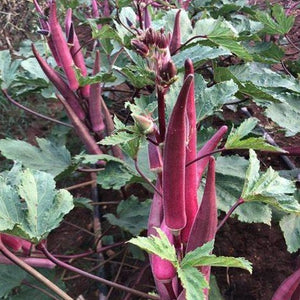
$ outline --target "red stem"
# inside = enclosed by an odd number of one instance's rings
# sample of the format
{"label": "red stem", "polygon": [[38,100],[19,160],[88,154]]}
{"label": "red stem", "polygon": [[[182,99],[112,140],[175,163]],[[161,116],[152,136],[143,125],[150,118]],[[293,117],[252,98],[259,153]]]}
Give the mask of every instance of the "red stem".
{"label": "red stem", "polygon": [[42,252],[44,253],[46,257],[57,265],[68,270],[79,274],[83,276],[94,280],[104,284],[133,294],[143,298],[156,300],[160,299],[156,296],[153,296],[128,287],[122,285],[105,279],[92,274],[61,261],[54,257],[47,249],[43,243],[39,245],[39,246]]}
{"label": "red stem", "polygon": [[223,219],[219,224],[217,228],[217,230],[218,232],[220,228],[224,225],[227,220],[239,205],[243,204],[245,202],[244,199],[240,198],[239,198],[236,203],[232,206]]}

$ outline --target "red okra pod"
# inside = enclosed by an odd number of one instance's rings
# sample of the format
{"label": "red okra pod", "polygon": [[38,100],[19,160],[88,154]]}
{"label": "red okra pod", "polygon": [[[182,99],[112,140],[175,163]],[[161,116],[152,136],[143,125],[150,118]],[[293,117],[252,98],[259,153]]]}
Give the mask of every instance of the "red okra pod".
{"label": "red okra pod", "polygon": [[[67,11],[65,23],[67,37],[71,34],[73,38],[73,42],[70,48],[70,52],[72,56],[73,60],[75,64],[80,70],[82,76],[86,77],[88,73],[87,74],[87,69],[85,63],[84,57],[81,48],[77,35],[73,26],[71,26],[72,22],[72,10],[70,7]],[[80,87],[80,91],[83,97],[88,98],[90,93],[90,85],[86,85],[82,87]],[[73,31],[72,33],[69,31]]]}
{"label": "red okra pod", "polygon": [[[197,175],[197,165],[196,163],[186,168],[185,172],[185,205],[186,211],[187,223],[181,234],[182,242],[186,244],[187,243],[191,228],[195,217],[198,210],[198,201],[197,192],[198,188]],[[186,163],[193,160],[197,157],[197,139],[196,116],[195,99],[194,86],[194,82],[192,82],[188,97],[187,106],[188,128],[189,128],[188,132],[189,134],[187,139],[188,143],[186,147]],[[192,62],[190,59],[187,59],[185,63],[185,78],[190,74],[194,74],[194,70]]]}
{"label": "red okra pod", "polygon": [[166,135],[165,143],[163,153],[163,202],[165,222],[174,235],[180,234],[181,229],[185,227],[186,223],[185,200],[185,175],[186,153],[186,106],[188,98],[188,95],[194,76],[190,74],[185,80],[180,92],[176,103],[171,114]]}
{"label": "red okra pod", "polygon": [[[103,102],[101,92],[102,94],[101,88],[101,84],[102,83],[99,82],[95,83],[90,86],[89,107],[89,114],[92,126],[93,131],[96,132],[100,132],[104,130],[105,129],[105,125],[103,120],[102,107],[101,103]],[[94,67],[93,71],[93,75],[94,75],[100,72],[100,52],[96,50],[96,55]]]}
{"label": "red okra pod", "polygon": [[[151,260],[151,265],[153,273],[153,274],[157,280],[163,283],[170,283],[172,280],[176,275],[176,271],[172,263],[167,260],[163,259],[156,255],[152,255]],[[172,234],[166,225],[164,221],[163,221],[160,228],[166,235],[168,238],[171,244],[173,244],[174,243]]]}
{"label": "red okra pod", "polygon": [[[186,250],[188,252],[192,251],[215,238],[216,233],[217,229],[217,221],[218,223],[217,214],[216,192],[215,181],[215,160],[212,156],[209,159],[208,169],[205,188],[202,201],[199,209],[195,218],[189,237]],[[211,266],[202,266],[200,269],[203,274],[208,282],[209,282]],[[208,296],[208,291],[206,288],[204,292],[207,298]]]}
{"label": "red okra pod", "polygon": [[56,73],[40,55],[33,44],[32,45],[32,50],[39,64],[46,75],[49,79],[63,96],[74,111],[80,120],[84,120],[85,118],[85,113],[79,103],[79,100],[73,92],[60,76]]}
{"label": "red okra pod", "polygon": [[40,26],[41,24],[41,29],[49,31],[49,33],[46,37],[49,48],[55,60],[57,65],[60,67],[62,66],[60,60],[53,42],[52,35],[51,37],[49,24],[46,20],[46,17],[43,12],[37,1],[38,0],[33,0],[36,10],[40,16],[39,18]]}
{"label": "red okra pod", "polygon": [[[272,298],[272,300],[280,300],[287,299],[287,300],[292,298],[293,299],[292,297],[294,297],[294,294],[298,289],[300,285],[300,268],[298,268],[298,270],[291,275],[282,282],[282,283],[276,291]],[[298,298],[295,298],[296,299],[299,299],[299,295]]]}
{"label": "red okra pod", "polygon": [[[225,124],[214,134],[198,152],[197,157],[200,157],[209,153],[215,150],[218,144],[227,132],[228,128]],[[202,176],[205,169],[209,161],[209,156],[206,157],[197,161],[197,171],[198,175],[197,177],[198,182],[198,186],[200,185]],[[192,166],[191,164],[188,168]]]}
{"label": "red okra pod", "polygon": [[52,0],[50,4],[49,23],[52,39],[54,44],[61,63],[69,84],[71,90],[76,91],[79,86],[74,68],[74,63],[67,43],[60,25],[57,18],[56,1]]}
{"label": "red okra pod", "polygon": [[180,16],[181,10],[180,10],[176,13],[172,36],[170,43],[170,47],[169,45],[171,55],[172,55],[176,54],[181,45],[181,38],[180,21]]}
{"label": "red okra pod", "polygon": [[147,29],[151,27],[151,16],[149,12],[148,6],[146,6],[144,10],[144,25],[145,29]]}

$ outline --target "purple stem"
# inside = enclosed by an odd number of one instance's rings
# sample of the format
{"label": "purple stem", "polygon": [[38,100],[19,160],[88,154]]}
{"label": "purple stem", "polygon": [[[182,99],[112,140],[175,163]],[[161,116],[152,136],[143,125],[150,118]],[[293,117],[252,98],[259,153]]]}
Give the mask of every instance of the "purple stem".
{"label": "purple stem", "polygon": [[57,265],[63,268],[68,270],[79,274],[83,276],[94,280],[109,286],[122,290],[126,292],[129,292],[140,297],[148,299],[159,300],[159,297],[147,294],[142,292],[122,285],[105,279],[89,273],[85,271],[68,264],[57,259],[47,250],[46,246],[43,243],[39,245],[39,246],[42,251],[48,259],[49,259]]}
{"label": "purple stem", "polygon": [[241,198],[239,198],[235,204],[231,207],[223,219],[219,224],[217,228],[217,230],[218,232],[220,228],[224,225],[227,220],[231,215],[237,207],[245,202],[245,200]]}

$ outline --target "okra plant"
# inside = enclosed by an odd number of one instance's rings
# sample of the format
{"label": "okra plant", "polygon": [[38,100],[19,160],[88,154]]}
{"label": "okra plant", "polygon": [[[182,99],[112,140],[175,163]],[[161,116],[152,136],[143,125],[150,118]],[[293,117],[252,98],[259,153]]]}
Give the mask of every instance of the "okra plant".
{"label": "okra plant", "polygon": [[[3,156],[15,161],[13,168],[0,174],[0,264],[14,263],[42,282],[62,299],[72,299],[67,293],[36,271],[33,267],[52,268],[57,266],[142,298],[169,300],[209,299],[211,266],[241,268],[252,272],[252,264],[244,258],[217,256],[213,254],[215,236],[232,214],[242,221],[271,223],[273,209],[282,213],[280,223],[289,251],[294,252],[300,248],[299,229],[300,205],[294,196],[296,189],[293,181],[285,178],[271,168],[261,172],[260,164],[255,151],[267,152],[273,155],[299,155],[299,146],[280,148],[272,141],[256,134],[260,122],[252,117],[245,120],[236,128],[225,122],[218,128],[209,128],[210,120],[219,117],[223,105],[237,111],[241,102],[245,107],[251,100],[265,108],[266,115],[283,128],[289,136],[299,133],[299,110],[296,104],[300,91],[300,84],[287,72],[289,76],[272,71],[271,65],[280,62],[285,73],[287,69],[284,59],[283,42],[291,40],[289,34],[295,19],[294,15],[297,5],[285,9],[276,3],[267,13],[258,10],[246,1],[131,1],[85,1],[81,11],[73,11],[78,20],[91,28],[92,40],[80,41],[72,8],[73,2],[64,7],[65,1],[51,0],[42,2],[33,0],[40,26],[37,32],[43,37],[45,52],[32,42],[31,47],[33,58],[12,61],[7,51],[0,53],[0,79],[3,95],[12,103],[38,116],[73,129],[85,148],[86,154],[78,150],[73,158],[65,146],[46,139],[37,139],[38,148],[25,142],[8,139],[0,139],[0,150]],[[109,213],[104,216],[112,225],[116,225],[135,236],[147,231],[147,235],[131,238],[128,242],[147,251],[155,283],[155,294],[148,294],[79,269],[50,253],[47,247],[47,237],[79,201],[65,189],[56,189],[55,182],[78,171],[91,173],[94,210],[95,249],[82,256],[97,254],[102,260],[101,252],[124,243],[101,247],[101,236],[96,183],[104,189],[124,190],[125,185],[137,182],[153,193],[152,201],[139,201],[132,197],[118,204],[117,215]],[[52,85],[56,88],[52,94],[62,105],[69,122],[63,122],[37,113],[19,104],[12,96],[22,95],[18,89],[25,83],[35,83],[36,77],[48,88]],[[273,299],[296,299],[299,295],[299,269],[275,291]],[[116,90],[125,101],[126,116],[110,113],[109,104],[114,103]],[[229,151],[239,153],[247,149],[248,162],[241,156],[227,156]],[[40,75],[34,74],[28,66],[34,59],[34,65]],[[297,73],[298,65],[291,62],[288,66]],[[237,169],[242,163],[244,174],[239,177]],[[218,209],[226,214],[218,222]],[[288,121],[286,115],[293,116],[294,125]],[[289,226],[295,227],[295,231],[291,233]],[[10,58],[4,64],[4,55]],[[31,90],[43,91],[42,87]]]}

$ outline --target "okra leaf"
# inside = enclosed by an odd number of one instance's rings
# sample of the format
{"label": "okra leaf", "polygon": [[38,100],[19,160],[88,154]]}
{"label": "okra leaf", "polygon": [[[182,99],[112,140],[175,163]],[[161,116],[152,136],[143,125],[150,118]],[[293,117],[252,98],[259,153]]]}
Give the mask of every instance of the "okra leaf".
{"label": "okra leaf", "polygon": [[[19,300],[30,299],[34,299],[38,300],[41,299],[45,300],[49,300],[54,299],[45,295],[47,294],[42,294],[37,288],[33,288],[29,285],[33,285],[43,289],[51,294],[51,290],[44,286],[45,285],[29,274],[24,271],[19,267],[14,265],[1,265],[0,272],[0,295],[1,299]],[[62,289],[67,290],[63,281],[57,278],[55,270],[45,269],[38,268],[38,271]],[[25,282],[29,284],[28,285],[23,283]]]}
{"label": "okra leaf", "polygon": [[97,174],[97,183],[100,184],[103,189],[113,189],[118,190],[129,182],[135,174],[134,172],[127,167],[124,163],[120,163],[115,161],[110,161],[105,165],[105,169]]}
{"label": "okra leaf", "polygon": [[75,156],[75,160],[77,160],[85,164],[95,164],[100,160],[102,160],[108,162],[112,161],[123,164],[124,162],[124,161],[116,157],[110,155],[104,154],[95,155],[89,154],[84,154],[82,155],[77,155]]}
{"label": "okra leaf", "polygon": [[290,214],[284,216],[279,223],[285,239],[287,246],[288,251],[292,253],[297,251],[300,247],[300,214]]}
{"label": "okra leaf", "polygon": [[256,16],[257,20],[261,22],[264,26],[264,27],[263,31],[268,34],[281,34],[283,35],[289,32],[293,25],[295,20],[295,16],[291,15],[292,16],[287,16],[282,5],[276,4],[272,7],[272,11],[271,15],[267,13],[262,11],[258,11],[256,12]]}
{"label": "okra leaf", "polygon": [[19,174],[20,180],[18,186],[11,186],[5,182],[3,177],[0,177],[1,192],[0,195],[0,230],[32,241],[36,243],[45,238],[51,230],[57,227],[67,213],[74,207],[72,195],[67,190],[56,190],[53,176],[47,173],[38,171],[33,171],[26,169]]}
{"label": "okra leaf", "polygon": [[203,266],[225,267],[232,267],[241,268],[246,270],[252,273],[252,264],[247,260],[243,258],[239,257],[238,258],[234,257],[227,257],[211,255],[207,255],[209,256],[205,256],[199,257],[196,261],[192,262],[194,267]]}
{"label": "okra leaf", "polygon": [[188,265],[192,266],[196,266],[197,264],[197,262],[201,257],[209,255],[213,250],[214,244],[214,240],[212,240],[199,247],[194,250],[187,253],[181,262],[181,265],[182,267]]}
{"label": "okra leaf", "polygon": [[255,118],[247,118],[236,130],[232,130],[229,135],[226,142],[224,147],[227,149],[252,149],[256,150],[275,151],[280,151],[284,152],[284,150],[282,150],[278,147],[273,146],[269,144],[261,137],[257,138],[253,137],[242,139],[246,136],[254,129],[258,122],[259,121]]}
{"label": "okra leaf", "polygon": [[159,236],[158,237],[153,235],[152,235],[148,237],[140,237],[132,238],[129,242],[137,246],[138,246],[144,250],[149,253],[158,255],[159,256],[163,259],[165,259],[169,261],[175,266],[178,264],[177,259],[176,252],[174,247],[169,241],[166,235],[161,229],[157,228],[156,229]]}
{"label": "okra leaf", "polygon": [[105,72],[100,72],[95,75],[91,76],[82,76],[81,71],[79,68],[76,68],[76,77],[78,81],[79,85],[79,86],[83,86],[98,83],[110,83],[116,81],[117,77],[114,74]]}
{"label": "okra leaf", "polygon": [[188,57],[193,61],[194,67],[196,67],[205,61],[211,59],[217,58],[222,55],[231,55],[230,51],[221,47],[213,47],[197,45],[180,51],[177,55],[172,56],[172,59],[177,68],[177,69],[181,70],[184,68],[184,64],[187,57]]}
{"label": "okra leaf", "polygon": [[8,295],[11,290],[21,285],[23,280],[26,278],[26,272],[17,266],[13,265],[1,265],[0,272],[0,297],[1,299],[5,299]]}
{"label": "okra leaf", "polygon": [[147,200],[142,202],[140,202],[136,197],[132,196],[125,201],[121,201],[117,208],[116,215],[112,214],[105,214],[104,217],[108,220],[110,224],[115,225],[121,228],[126,231],[130,232],[133,236],[137,235],[147,228],[148,217],[150,212],[151,200]]}
{"label": "okra leaf", "polygon": [[24,166],[32,169],[37,170],[43,171],[51,174],[54,176],[58,175],[71,165],[71,156],[69,152],[64,145],[58,145],[48,140],[41,138],[36,138],[39,148],[38,148],[24,141],[17,140],[5,139],[0,140],[0,150],[2,155],[9,159],[20,161]]}
{"label": "okra leaf", "polygon": [[249,167],[246,174],[250,177],[245,182],[241,197],[243,199],[247,202],[256,201],[262,202],[270,205],[278,209],[289,213],[293,212],[300,213],[300,205],[293,195],[295,191],[295,187],[293,182],[285,178],[281,177],[278,172],[274,171],[270,166],[265,173],[260,175],[258,172],[258,168],[259,162],[256,155],[254,151],[250,149],[250,162]]}
{"label": "okra leaf", "polygon": [[300,96],[290,93],[285,93],[282,95],[284,98],[284,103],[273,103],[269,105],[265,112],[266,116],[276,123],[281,127],[286,130],[285,136],[293,136],[300,132],[300,109],[299,104]]}
{"label": "okra leaf", "polygon": [[127,143],[139,137],[136,134],[127,132],[125,131],[119,131],[109,136],[104,138],[100,143],[101,145],[112,146]]}
{"label": "okra leaf", "polygon": [[229,50],[233,53],[242,58],[246,60],[251,60],[252,56],[248,52],[240,43],[237,39],[238,34],[232,25],[227,21],[221,18],[217,19],[208,18],[202,19],[196,22],[194,30],[194,35],[199,35],[205,37],[212,42]]}
{"label": "okra leaf", "polygon": [[[233,100],[235,94],[238,90],[238,85],[232,80],[225,81],[217,84],[211,87],[207,87],[207,83],[204,79],[201,74],[195,74],[195,98],[197,114],[197,123],[212,115],[218,110],[226,103]],[[171,113],[180,90],[182,86],[181,82],[183,81],[179,74],[178,79],[175,83],[171,85],[169,92],[166,96],[166,109],[167,119]]]}
{"label": "okra leaf", "polygon": [[15,79],[17,75],[17,69],[18,69],[21,62],[21,60],[13,60],[13,62],[11,58],[10,51],[8,50],[2,50],[4,51],[0,51],[0,78],[1,88],[4,89],[8,89],[9,87]]}
{"label": "okra leaf", "polygon": [[204,300],[205,296],[203,290],[204,288],[208,288],[209,286],[204,276],[198,269],[188,265],[184,266],[177,269],[178,275],[185,290],[186,298],[188,300]]}
{"label": "okra leaf", "polygon": [[[216,184],[218,203],[218,209],[219,209],[227,213],[229,209],[233,206],[241,194],[246,177],[246,173],[249,163],[245,158],[236,155],[234,156],[218,157],[216,165]],[[269,206],[259,202],[247,202],[237,208],[234,213],[240,221],[251,223],[256,222],[266,223],[266,224],[270,225],[272,216],[272,212]]]}

